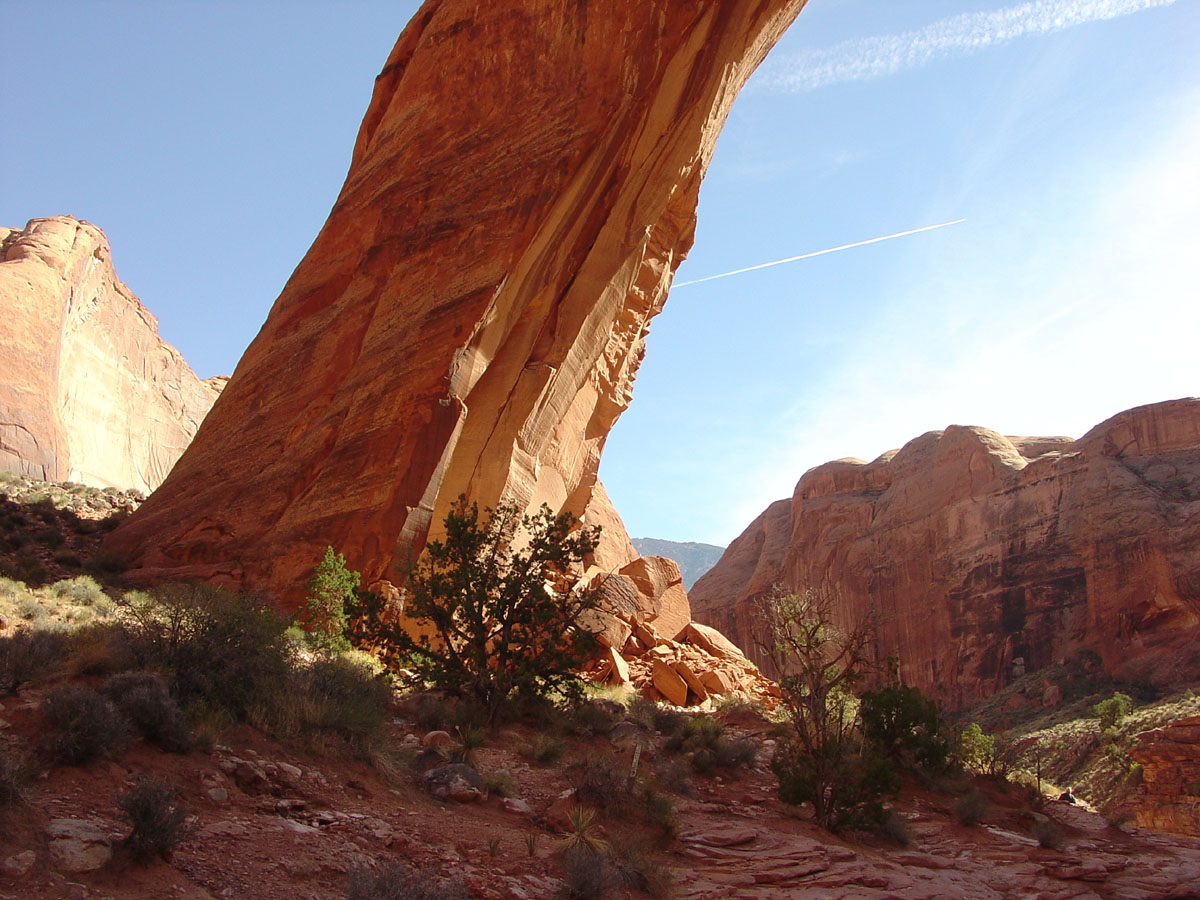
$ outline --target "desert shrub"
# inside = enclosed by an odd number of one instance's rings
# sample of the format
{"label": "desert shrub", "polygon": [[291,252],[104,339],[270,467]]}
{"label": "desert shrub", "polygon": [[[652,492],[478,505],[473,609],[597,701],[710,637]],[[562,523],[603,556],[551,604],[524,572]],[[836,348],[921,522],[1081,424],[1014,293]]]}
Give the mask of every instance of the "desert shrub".
{"label": "desert shrub", "polygon": [[486,787],[489,793],[502,797],[514,797],[519,791],[519,785],[515,777],[507,770],[498,770],[484,775]]}
{"label": "desert shrub", "polygon": [[912,842],[912,834],[906,823],[896,812],[888,812],[884,817],[879,825],[878,830],[881,834],[902,847],[908,847]]}
{"label": "desert shrub", "polygon": [[392,697],[390,682],[356,660],[340,656],[314,660],[303,673],[302,683],[308,695],[318,701],[319,716],[312,724],[317,727],[337,732],[353,742],[369,735],[383,727]]}
{"label": "desert shrub", "polygon": [[45,566],[33,555],[26,553],[21,553],[16,556],[11,567],[11,572],[17,580],[30,584],[35,583],[44,583],[48,576]]}
{"label": "desert shrub", "polygon": [[982,819],[988,804],[987,797],[973,785],[967,792],[960,797],[955,806],[954,814],[959,823],[969,827],[975,826]]}
{"label": "desert shrub", "polygon": [[25,803],[25,788],[32,779],[34,773],[28,759],[9,742],[0,742],[0,813],[8,808]]}
{"label": "desert shrub", "polygon": [[198,702],[214,710],[226,710],[234,720],[245,720],[252,706],[259,706],[285,694],[294,671],[294,656],[285,638],[286,621],[262,601],[204,585],[167,585],[156,590],[152,595],[128,594],[121,608],[127,620],[131,646],[141,668],[162,670],[174,694],[184,707]]}
{"label": "desert shrub", "polygon": [[1101,701],[1093,706],[1092,712],[1099,720],[1101,729],[1106,731],[1120,724],[1133,710],[1133,701],[1128,695],[1116,691],[1111,698]]}
{"label": "desert shrub", "polygon": [[664,793],[656,779],[642,784],[638,792],[639,807],[643,821],[657,831],[664,838],[671,839],[676,836],[678,829],[678,822],[675,803],[669,795]]}
{"label": "desert shrub", "polygon": [[628,779],[616,767],[611,759],[597,754],[590,754],[571,762],[565,767],[564,775],[574,791],[575,797],[582,803],[601,809],[622,805],[629,797]]}
{"label": "desert shrub", "polygon": [[[101,575],[117,575],[123,573],[128,567],[128,563],[122,556],[106,550],[100,550],[93,554],[88,561],[86,567],[91,572]],[[111,519],[103,521],[99,527],[104,528]]]}
{"label": "desert shrub", "polygon": [[639,694],[635,694],[626,701],[626,719],[647,729],[655,729],[655,719],[658,709],[657,704]]}
{"label": "desert shrub", "polygon": [[599,601],[596,592],[576,590],[572,569],[596,548],[598,529],[576,528],[577,522],[569,513],[556,516],[545,505],[537,514],[522,516],[516,506],[504,503],[481,519],[478,508],[461,496],[444,520],[445,539],[430,542],[407,582],[406,618],[416,623],[416,638],[404,626],[385,615],[385,600],[369,593],[361,594],[355,613],[357,635],[377,646],[395,647],[419,678],[454,695],[472,698],[486,710],[489,724],[494,721],[502,705],[514,696],[546,696],[555,692],[575,702],[583,696],[577,671],[595,645],[594,637],[575,623]]}
{"label": "desert shrub", "polygon": [[341,651],[349,649],[349,642],[345,634],[347,627],[346,605],[354,601],[355,594],[360,582],[360,573],[346,569],[344,556],[334,551],[330,545],[325,551],[306,584],[307,597],[299,619],[306,631],[309,644],[318,650]]}
{"label": "desert shrub", "polygon": [[127,746],[130,736],[128,723],[108,699],[88,687],[67,684],[55,687],[46,694],[39,706],[46,728],[45,741],[50,756],[57,762],[70,765],[81,765],[100,756],[113,757]]}
{"label": "desert shrub", "polygon": [[143,739],[169,752],[186,753],[192,749],[194,743],[185,718],[163,682],[155,674],[144,672],[128,672],[110,677],[101,688],[101,692],[110,699]]}
{"label": "desert shrub", "polygon": [[49,677],[57,671],[66,658],[69,640],[68,635],[61,631],[21,627],[8,636],[0,637],[0,694],[12,694],[25,682]]}
{"label": "desert shrub", "polygon": [[83,575],[59,581],[50,586],[50,590],[59,598],[79,606],[88,607],[98,604],[102,604],[108,600],[107,596],[96,581],[89,576]]}
{"label": "desert shrub", "polygon": [[893,682],[877,690],[862,692],[859,712],[864,736],[878,753],[903,768],[911,770],[944,771],[950,756],[950,742],[943,736],[940,708],[936,701],[926,698],[918,688],[900,683],[893,667]]}
{"label": "desert shrub", "polygon": [[664,789],[679,796],[690,797],[694,795],[694,791],[691,781],[693,770],[692,766],[687,760],[676,757],[669,757],[656,765],[655,770],[657,782]]}
{"label": "desert shrub", "polygon": [[610,895],[621,881],[620,873],[607,854],[582,848],[569,848],[560,855],[563,876],[565,896],[574,900],[599,900]]}
{"label": "desert shrub", "polygon": [[131,646],[128,633],[116,622],[93,622],[74,629],[68,633],[66,666],[69,673],[76,676],[106,676],[136,668],[138,664]]}
{"label": "desert shrub", "polygon": [[179,792],[172,780],[140,776],[130,787],[116,796],[116,804],[131,825],[131,831],[122,844],[136,860],[146,860],[166,854],[184,840],[192,831],[187,822],[189,812],[187,807],[177,802]]}
{"label": "desert shrub", "polygon": [[566,723],[568,728],[576,734],[592,736],[608,732],[620,719],[619,713],[613,710],[611,701],[591,700],[570,705],[566,713]]}
{"label": "desert shrub", "polygon": [[536,732],[529,741],[520,747],[520,754],[539,765],[545,766],[553,763],[561,757],[565,749],[565,745],[563,741],[543,732]]}
{"label": "desert shrub", "polygon": [[385,865],[376,873],[365,867],[358,866],[351,869],[346,894],[347,900],[466,900],[468,895],[464,884],[458,879],[443,879],[428,870],[411,870],[399,863],[392,862]]}
{"label": "desert shrub", "polygon": [[720,768],[733,769],[751,766],[756,761],[759,746],[757,741],[749,737],[732,738],[722,737],[712,749],[715,764]]}
{"label": "desert shrub", "polygon": [[52,549],[57,549],[61,548],[65,540],[58,528],[42,528],[36,535],[37,540]]}
{"label": "desert shrub", "polygon": [[53,561],[57,564],[69,568],[78,568],[82,566],[82,561],[78,554],[72,551],[66,550],[59,550],[54,553],[52,557]]}
{"label": "desert shrub", "polygon": [[1060,828],[1053,821],[1041,815],[1035,820],[1030,833],[1038,842],[1039,846],[1045,849],[1061,850],[1065,844],[1065,838]]}

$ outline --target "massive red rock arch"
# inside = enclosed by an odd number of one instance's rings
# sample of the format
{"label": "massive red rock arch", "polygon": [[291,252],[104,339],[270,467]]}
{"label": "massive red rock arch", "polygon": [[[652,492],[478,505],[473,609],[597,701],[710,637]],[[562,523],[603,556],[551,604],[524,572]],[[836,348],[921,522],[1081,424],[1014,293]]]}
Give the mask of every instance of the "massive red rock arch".
{"label": "massive red rock arch", "polygon": [[673,272],[692,243],[698,188],[724,120],[739,89],[806,0],[660,0],[568,4],[543,0],[498,4],[428,0],[401,34],[379,78],[355,145],[349,175],[326,224],[294,273],[192,444],[161,488],[111,540],[144,576],[199,579],[269,590],[294,601],[305,574],[327,543],[340,548],[368,582],[401,569],[460,492],[488,505],[504,499],[582,512],[589,506],[605,436],[629,400],[648,324],[664,303]]}

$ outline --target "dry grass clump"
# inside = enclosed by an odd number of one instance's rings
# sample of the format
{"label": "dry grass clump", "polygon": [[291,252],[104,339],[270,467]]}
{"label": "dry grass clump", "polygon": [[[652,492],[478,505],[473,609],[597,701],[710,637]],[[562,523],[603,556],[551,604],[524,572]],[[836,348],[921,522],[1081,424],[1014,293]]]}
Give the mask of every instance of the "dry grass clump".
{"label": "dry grass clump", "polygon": [[352,868],[346,892],[347,900],[465,900],[468,895],[464,884],[459,879],[444,879],[429,870],[420,869],[412,870],[399,863],[389,863],[376,872],[362,866]]}

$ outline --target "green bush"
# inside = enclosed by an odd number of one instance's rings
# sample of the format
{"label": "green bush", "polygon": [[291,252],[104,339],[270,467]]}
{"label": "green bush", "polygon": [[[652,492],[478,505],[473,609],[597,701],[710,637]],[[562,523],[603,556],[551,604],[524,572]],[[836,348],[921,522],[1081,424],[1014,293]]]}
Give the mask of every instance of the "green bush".
{"label": "green bush", "polygon": [[327,547],[322,558],[315,567],[312,575],[306,584],[307,597],[299,619],[307,633],[310,645],[319,650],[334,651],[348,650],[350,646],[345,634],[347,627],[346,606],[353,603],[360,580],[360,573],[346,569],[344,556],[335,552],[332,547]]}
{"label": "green bush", "polygon": [[894,680],[891,684],[874,691],[861,693],[859,713],[865,738],[879,754],[908,770],[942,771],[946,769],[950,755],[950,742],[943,736],[940,708],[936,701],[926,698],[919,689]]}
{"label": "green bush", "polygon": [[114,757],[127,747],[130,736],[128,723],[110,701],[91,688],[69,684],[55,687],[46,694],[39,706],[46,728],[45,742],[48,753],[57,762],[69,765],[81,765],[101,756]]}
{"label": "green bush", "polygon": [[977,723],[972,722],[959,734],[958,751],[961,763],[965,768],[978,773],[992,772],[994,766],[995,752],[995,740],[994,736],[986,734]]}
{"label": "green bush", "polygon": [[461,496],[444,521],[445,539],[431,541],[408,580],[405,626],[385,616],[385,601],[366,592],[355,609],[356,634],[375,646],[395,647],[420,679],[456,696],[473,698],[486,712],[488,723],[494,722],[501,706],[514,696],[545,696],[555,693],[577,702],[584,694],[576,672],[595,646],[594,637],[576,622],[599,601],[597,593],[576,590],[572,570],[597,547],[598,529],[576,529],[576,520],[568,514],[554,515],[546,505],[535,515],[522,516],[516,506],[504,503],[481,519],[478,508]]}
{"label": "green bush", "polygon": [[178,791],[172,780],[149,777],[138,777],[131,787],[117,795],[116,804],[131,825],[131,831],[122,844],[136,860],[143,861],[165,855],[185,839],[192,831],[187,825],[188,809],[177,802]]}
{"label": "green bush", "polygon": [[1111,698],[1101,701],[1093,706],[1093,713],[1100,721],[1101,730],[1107,730],[1120,724],[1133,710],[1133,701],[1128,695],[1116,691]]}
{"label": "green bush", "polygon": [[252,597],[237,595],[207,585],[167,585],[156,590],[152,595],[128,594],[123,606],[132,647],[141,668],[163,671],[173,694],[184,707],[195,704],[226,712],[235,720],[245,721],[251,708],[262,705],[264,698],[281,696],[291,678],[295,667],[294,655],[285,637],[286,620],[262,601]]}

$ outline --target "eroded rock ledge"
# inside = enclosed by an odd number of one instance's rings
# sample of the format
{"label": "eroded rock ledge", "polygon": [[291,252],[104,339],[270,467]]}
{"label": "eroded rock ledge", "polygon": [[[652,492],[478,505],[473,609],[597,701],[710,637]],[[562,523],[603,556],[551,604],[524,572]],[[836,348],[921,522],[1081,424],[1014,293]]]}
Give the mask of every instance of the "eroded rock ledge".
{"label": "eroded rock ledge", "polygon": [[145,577],[196,578],[273,591],[294,605],[306,573],[327,543],[340,548],[366,581],[397,576],[461,492],[487,506],[505,499],[582,513],[588,505],[605,436],[629,400],[649,321],[661,308],[674,270],[692,243],[698,187],[723,122],[739,88],[804,5],[804,0],[651,0],[606,4],[568,4],[539,0],[500,4],[428,0],[400,36],[380,76],[358,136],[348,177],[326,224],[285,288],[197,437],[164,485],[111,540]]}

